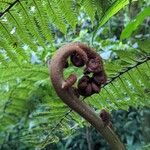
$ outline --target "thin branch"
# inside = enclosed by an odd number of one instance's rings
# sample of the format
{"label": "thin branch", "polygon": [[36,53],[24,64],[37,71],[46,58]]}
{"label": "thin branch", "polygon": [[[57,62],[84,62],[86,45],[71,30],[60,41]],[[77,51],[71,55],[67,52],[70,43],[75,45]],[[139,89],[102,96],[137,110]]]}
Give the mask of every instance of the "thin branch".
{"label": "thin branch", "polygon": [[9,6],[2,12],[0,12],[0,19],[5,13],[9,12],[12,7],[18,2],[19,2],[19,0],[15,0],[13,3],[9,3]]}

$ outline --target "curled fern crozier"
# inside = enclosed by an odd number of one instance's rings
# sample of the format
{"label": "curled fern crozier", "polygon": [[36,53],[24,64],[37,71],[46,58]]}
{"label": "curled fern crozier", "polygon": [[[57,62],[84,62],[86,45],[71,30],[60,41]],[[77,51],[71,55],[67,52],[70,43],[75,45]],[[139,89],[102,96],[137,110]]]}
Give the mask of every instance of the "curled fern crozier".
{"label": "curled fern crozier", "polygon": [[[59,49],[58,50],[52,59],[49,66],[50,76],[53,85],[57,94],[62,100],[67,105],[85,119],[94,127],[99,131],[110,145],[111,148],[115,150],[123,150],[125,149],[123,145],[120,141],[117,136],[109,126],[105,126],[105,125],[100,117],[84,102],[79,99],[79,96],[84,96],[86,97],[99,92],[102,84],[106,83],[106,75],[104,71],[102,60],[102,58],[91,48],[84,44],[78,42],[76,43],[71,43],[64,46]],[[69,76],[67,79],[64,79],[63,70],[64,72],[66,62],[69,57],[71,57],[71,61],[75,66],[80,67],[85,65],[84,73],[83,77],[79,80],[77,88],[73,86],[76,81],[77,81],[77,77],[74,74]],[[88,76],[92,73],[92,77]]]}

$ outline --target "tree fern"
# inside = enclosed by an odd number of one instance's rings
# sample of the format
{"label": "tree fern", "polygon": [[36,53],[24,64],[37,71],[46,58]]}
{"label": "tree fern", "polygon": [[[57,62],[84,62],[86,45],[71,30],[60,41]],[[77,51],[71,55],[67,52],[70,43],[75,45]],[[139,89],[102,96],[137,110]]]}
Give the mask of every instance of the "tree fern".
{"label": "tree fern", "polygon": [[[91,21],[94,25],[95,14],[98,14],[100,22],[98,24],[100,28],[103,25],[116,13],[129,2],[126,0],[119,0],[115,1],[108,0],[105,6],[104,1],[92,0],[69,1],[65,2],[58,0],[47,0],[43,1],[39,0],[27,1],[21,1],[15,0],[14,2],[8,1],[0,6],[1,15],[0,24],[0,72],[1,70],[0,79],[0,117],[1,121],[0,128],[2,132],[0,140],[3,144],[4,135],[13,133],[13,129],[16,129],[19,134],[20,142],[30,144],[34,147],[39,147],[41,148],[52,142],[57,142],[59,139],[59,135],[66,136],[74,132],[77,127],[82,127],[86,124],[84,120],[65,105],[62,102],[56,95],[52,86],[49,82],[49,75],[47,67],[42,55],[40,58],[42,61],[41,65],[31,63],[30,56],[33,51],[39,56],[40,51],[37,49],[41,47],[45,57],[48,51],[52,55],[54,51],[48,47],[55,41],[55,31],[52,32],[52,27],[56,26],[62,33],[67,34],[68,26],[75,30],[78,23],[79,25],[78,18],[79,12],[75,10],[80,9],[90,17]],[[105,108],[110,110],[117,109],[128,109],[129,106],[139,107],[140,106],[150,105],[148,99],[150,95],[150,86],[148,82],[150,75],[149,47],[146,47],[144,43],[149,43],[149,39],[144,41],[137,41],[139,45],[139,49],[130,49],[130,48],[122,50],[112,50],[116,57],[115,60],[109,62],[109,60],[105,62],[105,66],[109,80],[107,84],[103,86],[100,93],[83,100],[96,110],[98,114],[100,109]],[[16,29],[15,33],[11,34],[11,30],[15,27]],[[72,68],[66,72],[67,76],[72,70],[76,70]],[[27,51],[23,46],[28,46]],[[35,10],[31,11],[32,6]],[[79,7],[74,9],[73,6]],[[78,73],[80,76],[80,71]]]}

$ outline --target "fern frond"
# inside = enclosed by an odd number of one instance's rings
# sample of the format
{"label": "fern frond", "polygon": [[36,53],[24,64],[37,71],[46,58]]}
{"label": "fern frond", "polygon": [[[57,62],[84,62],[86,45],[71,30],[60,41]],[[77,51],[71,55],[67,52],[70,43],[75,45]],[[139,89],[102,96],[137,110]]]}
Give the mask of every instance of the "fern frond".
{"label": "fern frond", "polygon": [[[9,13],[11,16],[10,16],[11,18],[7,18],[9,19],[10,22],[11,20],[12,17],[13,20],[11,21],[14,22],[13,25],[13,27],[16,23],[16,33],[17,33],[16,35],[18,39],[17,45],[22,44],[20,47],[20,48],[23,47],[23,44],[27,44],[33,51],[37,51],[37,47],[34,42],[31,42],[31,36],[26,27],[26,23],[25,23],[22,15],[20,18],[16,12],[13,12],[13,14]],[[21,20],[19,23],[18,20]],[[28,57],[26,56],[25,56],[26,58]],[[20,42],[19,40],[20,38]]]}
{"label": "fern frond", "polygon": [[39,27],[47,40],[50,42],[51,42],[53,38],[52,37],[51,32],[48,27],[49,24],[48,23],[47,19],[45,19],[46,17],[45,12],[43,8],[44,7],[42,2],[39,3],[39,1],[35,2],[37,1],[33,0],[35,7],[36,8],[38,12],[38,16],[37,17],[35,16],[36,17],[36,21],[38,22],[40,27]]}
{"label": "fern frond", "polygon": [[92,22],[93,22],[95,16],[96,8],[95,0],[83,0],[83,8],[84,8],[86,12],[89,16]]}
{"label": "fern frond", "polygon": [[10,46],[7,40],[3,38],[3,39],[0,40],[0,47],[5,50],[8,58],[9,58],[18,65],[20,65],[20,63],[18,57],[17,57],[15,52],[12,51],[13,48]]}
{"label": "fern frond", "polygon": [[74,30],[76,28],[77,20],[77,16],[75,11],[74,13],[73,5],[73,1],[72,0],[66,1],[60,0],[56,0],[57,4],[57,7],[59,7],[59,9],[61,12],[64,18],[68,23],[68,25],[69,23]]}
{"label": "fern frond", "polygon": [[[32,41],[36,42],[32,44],[39,45],[40,45],[46,50],[45,42],[43,38],[39,33],[39,29],[40,31],[39,27],[38,29],[34,18],[34,14],[31,13],[29,9],[27,4],[22,2],[19,2],[19,7],[20,5],[21,12],[20,12],[22,15],[21,22],[22,20],[24,21],[26,30],[30,32],[29,33],[33,36],[30,38],[34,37],[35,40]],[[31,44],[30,45],[33,47]],[[36,49],[35,47],[34,49]]]}
{"label": "fern frond", "polygon": [[47,1],[47,3],[45,8],[47,13],[48,18],[50,19],[51,23],[53,23],[59,28],[62,33],[66,33],[67,29],[66,30],[66,26],[64,22],[63,18],[58,15],[57,14],[57,8],[56,10],[54,6],[53,8],[52,2],[51,2],[48,0]]}
{"label": "fern frond", "polygon": [[[19,0],[15,0],[13,3],[12,1],[9,1],[6,3],[3,2],[3,4],[7,4],[7,5],[3,5],[4,8],[6,8],[0,15],[0,19],[5,14],[10,11],[10,9],[12,9],[14,7],[14,5],[16,5],[19,2]],[[2,2],[1,2],[2,3]],[[7,6],[8,6],[8,7]],[[6,7],[7,7],[7,8]]]}
{"label": "fern frond", "polygon": [[[23,68],[21,68],[15,65],[11,65],[9,66],[0,68],[2,70],[2,74],[0,76],[0,81],[1,85],[8,85],[8,92],[6,92],[4,88],[0,89],[2,91],[4,91],[9,94],[6,94],[6,98],[4,98],[7,104],[7,101],[10,101],[10,99],[14,99],[14,102],[17,103],[17,99],[22,99],[24,100],[20,102],[22,102],[27,101],[26,97],[30,96],[35,89],[37,89],[38,88],[34,85],[39,82],[36,82],[39,80],[43,78],[44,80],[48,77],[48,73],[44,71],[44,67],[43,69],[41,68],[39,69],[34,66],[28,66],[28,65]],[[38,72],[39,76],[36,76]],[[22,107],[19,108],[22,109]],[[40,79],[39,78],[40,76]]]}
{"label": "fern frond", "polygon": [[[6,32],[6,35],[8,35],[8,39],[10,38],[12,41],[14,41],[12,36],[4,24],[4,26],[2,22],[0,22],[1,26],[0,27],[1,30],[0,31],[3,32],[4,34],[5,35]],[[3,32],[4,31],[4,32]]]}

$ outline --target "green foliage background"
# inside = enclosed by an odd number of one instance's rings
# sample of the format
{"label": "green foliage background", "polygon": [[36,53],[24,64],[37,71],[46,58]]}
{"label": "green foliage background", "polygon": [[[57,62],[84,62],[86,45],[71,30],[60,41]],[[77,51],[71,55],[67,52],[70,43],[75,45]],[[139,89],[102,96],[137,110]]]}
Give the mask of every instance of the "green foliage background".
{"label": "green foliage background", "polygon": [[[138,110],[133,108],[129,108],[128,112],[124,110],[112,111],[112,118],[113,128],[115,132],[119,134],[119,136],[126,146],[126,150],[140,149],[138,150],[145,149],[143,148],[147,149],[150,147],[147,145],[143,147],[144,143],[145,140],[149,141],[150,140],[147,132],[148,131],[148,127],[146,124],[146,119],[148,121],[145,116],[149,117],[150,112],[148,108],[144,108],[143,110]],[[77,130],[76,131],[73,135],[68,137],[69,138],[64,138],[62,137],[58,143],[54,143],[47,146],[45,147],[48,149],[71,150],[77,150],[75,149],[84,150],[109,150],[110,148],[103,138],[95,129],[90,126],[86,126],[88,127],[81,128]],[[61,137],[61,135],[58,136]],[[145,136],[142,135],[144,134]]]}
{"label": "green foliage background", "polygon": [[[63,104],[56,94],[50,82],[47,64],[47,60],[50,59],[57,49],[59,47],[69,42],[79,41],[84,42],[93,47],[102,55],[108,77],[108,84],[104,85],[100,93],[84,99],[98,113],[103,107],[110,111],[119,109],[128,110],[129,106],[141,108],[150,105],[149,96],[150,98],[150,37],[149,17],[150,15],[150,6],[148,1],[142,1],[129,3],[129,0],[108,0],[104,2],[103,0],[65,0],[67,1],[59,0],[30,0],[32,1],[18,0],[13,1],[9,0],[7,1],[0,1],[0,62],[0,149],[10,149],[15,146],[20,149],[33,148],[43,148],[47,145],[59,141],[59,136],[67,137],[72,134],[79,128],[86,126],[87,124],[82,118]],[[81,72],[72,66],[66,72],[66,76],[72,72],[77,72],[80,78]],[[9,140],[11,143],[9,147]]]}

